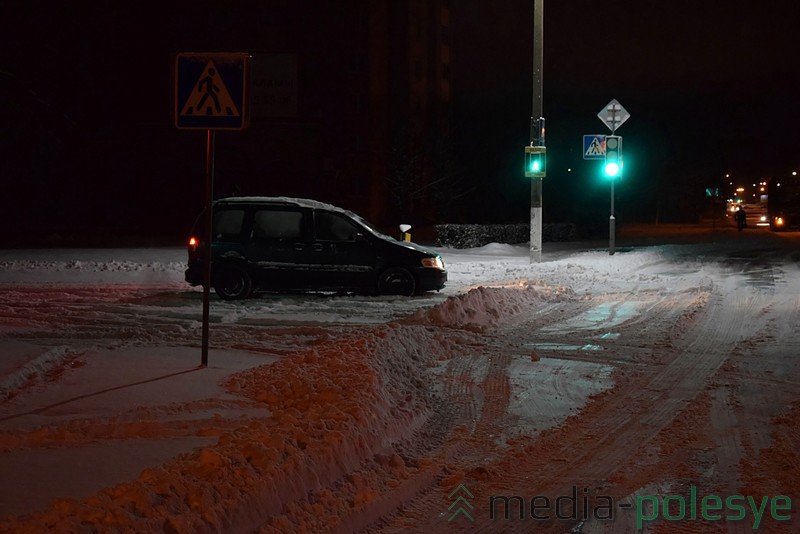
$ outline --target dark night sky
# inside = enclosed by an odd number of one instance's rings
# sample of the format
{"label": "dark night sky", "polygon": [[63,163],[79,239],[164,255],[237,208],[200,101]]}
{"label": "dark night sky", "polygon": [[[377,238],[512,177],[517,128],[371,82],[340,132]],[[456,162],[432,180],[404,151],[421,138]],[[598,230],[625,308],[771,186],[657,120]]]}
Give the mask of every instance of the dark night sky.
{"label": "dark night sky", "polygon": [[[548,130],[548,176],[545,180],[545,212],[580,205],[569,200],[606,195],[607,185],[597,178],[597,163],[582,161],[582,134],[610,133],[595,115],[610,99],[616,98],[632,115],[617,133],[623,136],[627,175],[618,190],[624,206],[634,207],[642,196],[660,196],[660,210],[681,201],[678,189],[716,184],[727,173],[746,182],[798,170],[800,74],[793,2],[692,2],[681,0],[665,3],[633,1],[546,1],[544,8],[544,109]],[[519,153],[526,138],[531,105],[532,1],[508,0],[501,3],[486,1],[466,2],[454,16],[459,33],[456,86],[461,87],[462,108],[489,133],[487,139],[502,139],[497,165]],[[525,195],[525,187],[510,186],[510,201]]]}
{"label": "dark night sky", "polygon": [[[604,211],[608,185],[597,178],[597,164],[582,161],[581,140],[583,134],[608,133],[596,114],[612,97],[620,101],[632,115],[618,133],[624,137],[626,175],[619,189],[620,209],[644,218],[635,208],[655,202],[664,209],[697,185],[711,185],[727,173],[749,181],[798,170],[800,77],[794,1],[710,2],[675,0],[668,3],[636,0],[548,0],[544,8],[544,114],[547,119],[548,173],[545,184],[545,220],[564,220],[591,204]],[[50,0],[0,0],[0,90],[7,116],[25,123],[27,110],[50,107],[68,123],[72,114],[80,111],[98,137],[123,127],[132,116],[168,125],[171,120],[171,53],[178,51],[192,30],[190,18],[180,14],[210,8],[211,2],[140,2],[126,6]],[[525,219],[529,185],[521,175],[522,148],[528,142],[532,78],[532,0],[452,0],[451,14],[454,105],[453,121],[462,151],[461,162],[466,180],[475,181],[484,193],[477,219],[507,219],[506,208]],[[244,19],[238,21],[230,8],[208,17],[232,36],[240,24],[255,24],[247,16],[250,0],[241,2]],[[63,183],[25,190],[51,194],[68,203],[72,188]],[[18,180],[6,171],[0,174],[5,192],[9,181]],[[102,96],[107,91],[119,91],[119,102]],[[90,154],[60,155],[65,159],[91,158]],[[17,126],[9,123],[0,126],[2,134]],[[24,93],[29,102],[8,101]],[[45,152],[47,147],[29,146],[25,150]],[[136,176],[126,178],[135,187]]]}

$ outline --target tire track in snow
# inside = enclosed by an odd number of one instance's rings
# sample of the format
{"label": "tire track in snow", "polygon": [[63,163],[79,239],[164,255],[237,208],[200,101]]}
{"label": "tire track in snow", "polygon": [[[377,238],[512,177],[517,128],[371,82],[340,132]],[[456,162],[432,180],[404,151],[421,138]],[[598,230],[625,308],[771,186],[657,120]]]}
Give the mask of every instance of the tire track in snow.
{"label": "tire track in snow", "polygon": [[[792,272],[779,272],[775,277],[778,285],[771,293],[775,297],[758,313],[764,322],[761,328],[741,344],[718,379],[722,390],[729,396],[724,403],[719,403],[713,421],[725,421],[735,434],[734,440],[726,433],[717,433],[716,453],[720,464],[735,464],[734,476],[723,476],[721,468],[718,477],[731,494],[787,494],[795,501],[798,497],[796,483],[781,484],[783,472],[797,464],[798,456],[796,445],[787,447],[776,428],[784,424],[796,426],[792,405],[800,396],[800,383],[797,379],[800,362],[797,357],[800,352],[800,280],[797,266],[784,262],[784,267]],[[797,532],[799,527],[793,523],[779,531]],[[769,525],[770,529],[779,529],[780,525]],[[741,528],[730,532],[750,532]]]}
{"label": "tire track in snow", "polygon": [[[509,478],[508,486],[514,494],[528,495],[534,487],[538,494],[565,495],[573,485],[584,485],[606,484],[616,470],[642,445],[649,442],[699,393],[741,340],[743,334],[756,328],[750,322],[759,309],[759,304],[749,291],[736,292],[732,286],[717,290],[702,319],[680,339],[676,340],[672,359],[665,367],[658,367],[632,384],[614,391],[599,413],[594,413],[591,420],[581,419],[564,437],[556,451],[543,459],[543,469],[519,475],[509,467],[505,467]],[[552,469],[553,462],[560,457],[569,458],[556,469]],[[555,532],[566,527],[561,524],[552,526]],[[636,386],[643,379],[647,380],[642,387]],[[540,452],[540,448],[534,447],[530,451]]]}
{"label": "tire track in snow", "polygon": [[[675,311],[676,299],[689,307],[704,304],[705,300],[690,292],[682,297],[670,296],[668,301],[651,306],[636,323],[657,324],[680,337],[674,338],[672,347],[658,347],[663,353],[660,365],[649,367],[630,378],[622,380],[612,393],[602,396],[588,411],[592,417],[580,416],[542,440],[511,450],[499,461],[489,462],[477,471],[467,472],[464,481],[469,488],[480,488],[484,502],[486,495],[568,495],[572,486],[611,489],[608,482],[638,449],[655,439],[659,432],[701,392],[745,334],[758,327],[750,323],[764,301],[754,297],[751,290],[737,291],[735,286],[714,288],[714,295],[702,311],[691,309],[684,317]],[[448,488],[440,488],[436,495],[431,495],[406,512],[415,518],[416,532],[422,532],[443,527],[438,513],[446,499]],[[504,526],[490,520],[483,514],[471,527],[477,530],[514,531],[527,527],[540,531],[562,532],[567,525],[563,523],[547,525],[534,523],[525,526],[518,523]],[[677,316],[685,318],[688,325],[671,325]],[[490,481],[479,475],[483,472],[492,473]],[[617,320],[612,313],[605,319],[610,323]],[[599,332],[604,326],[601,320],[595,327]]]}
{"label": "tire track in snow", "polygon": [[[496,341],[490,344],[491,351],[487,351],[485,342],[467,353],[459,354],[449,362],[443,377],[445,388],[443,405],[448,410],[450,425],[458,430],[445,437],[446,440],[438,450],[432,451],[428,459],[438,470],[437,475],[415,498],[403,503],[402,510],[386,516],[379,523],[367,528],[363,532],[424,532],[441,531],[446,521],[447,495],[469,474],[490,478],[494,476],[493,470],[484,468],[489,458],[501,458],[507,445],[502,440],[514,417],[508,413],[511,393],[508,368],[513,358],[511,354],[495,350]],[[576,317],[585,312],[592,304],[587,300],[571,300],[557,303],[538,303],[523,323],[525,328],[542,316],[542,310],[546,310],[547,319],[544,324]],[[462,336],[456,329],[450,334]],[[507,335],[507,330],[503,329],[501,336]],[[426,471],[421,476],[428,477],[430,473]]]}

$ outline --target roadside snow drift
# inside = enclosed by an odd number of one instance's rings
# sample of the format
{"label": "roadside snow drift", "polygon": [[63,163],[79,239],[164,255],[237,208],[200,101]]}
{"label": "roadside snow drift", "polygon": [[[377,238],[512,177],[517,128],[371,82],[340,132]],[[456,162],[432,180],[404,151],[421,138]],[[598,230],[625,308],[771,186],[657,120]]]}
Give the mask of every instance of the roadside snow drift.
{"label": "roadside snow drift", "polygon": [[409,464],[393,450],[392,444],[411,437],[416,429],[425,422],[428,411],[437,400],[427,370],[453,355],[453,341],[444,338],[437,327],[480,329],[497,324],[519,313],[525,303],[552,297],[552,292],[532,287],[512,289],[479,287],[401,320],[330,339],[271,364],[239,372],[223,384],[230,393],[253,400],[263,406],[263,418],[251,418],[245,426],[220,432],[217,443],[177,457],[162,466],[145,469],[137,480],[105,489],[83,500],[61,499],[44,511],[13,518],[2,524],[3,531],[28,532],[79,532],[85,529],[180,532],[245,532],[261,527],[276,532],[318,532],[335,526],[365,522],[371,515],[362,513],[387,489],[396,489],[416,473],[431,466]]}

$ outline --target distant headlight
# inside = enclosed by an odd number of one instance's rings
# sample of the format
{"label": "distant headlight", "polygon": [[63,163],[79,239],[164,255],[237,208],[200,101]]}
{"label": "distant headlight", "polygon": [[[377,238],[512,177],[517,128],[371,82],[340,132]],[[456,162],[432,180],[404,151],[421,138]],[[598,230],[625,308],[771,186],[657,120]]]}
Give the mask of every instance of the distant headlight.
{"label": "distant headlight", "polygon": [[766,215],[762,215],[760,218],[760,219],[762,222],[766,222],[767,221],[767,217]]}
{"label": "distant headlight", "polygon": [[440,256],[437,256],[432,258],[424,258],[420,261],[422,261],[422,265],[426,268],[432,268],[440,270],[444,270],[444,265],[442,260]]}
{"label": "distant headlight", "polygon": [[775,220],[775,225],[778,226],[782,226],[784,223],[784,221],[782,217],[776,217]]}

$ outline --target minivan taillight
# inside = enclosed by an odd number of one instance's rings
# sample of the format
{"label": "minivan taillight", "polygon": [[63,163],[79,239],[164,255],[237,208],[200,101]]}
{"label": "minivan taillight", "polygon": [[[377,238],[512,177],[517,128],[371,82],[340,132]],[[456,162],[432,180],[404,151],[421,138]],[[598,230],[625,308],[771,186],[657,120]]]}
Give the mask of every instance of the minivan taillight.
{"label": "minivan taillight", "polygon": [[201,252],[201,243],[200,239],[194,236],[191,236],[188,241],[188,248],[189,260],[192,261],[199,259]]}

